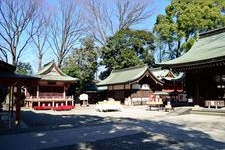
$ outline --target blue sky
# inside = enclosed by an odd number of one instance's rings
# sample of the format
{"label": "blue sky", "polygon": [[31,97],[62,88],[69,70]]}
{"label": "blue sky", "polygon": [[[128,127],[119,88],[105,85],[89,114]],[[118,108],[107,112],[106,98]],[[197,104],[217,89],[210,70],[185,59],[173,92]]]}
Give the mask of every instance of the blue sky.
{"label": "blue sky", "polygon": [[155,12],[153,16],[148,19],[150,20],[146,20],[146,22],[140,25],[140,28],[152,31],[152,29],[155,23],[156,19],[159,14],[165,14],[165,10],[166,6],[170,4],[171,0],[153,0],[153,3],[152,3],[155,10]]}
{"label": "blue sky", "polygon": [[[152,8],[154,8],[154,15],[153,15],[147,20],[144,23],[140,24],[134,28],[147,30],[149,31],[152,31],[152,29],[156,20],[157,15],[166,13],[165,12],[165,9],[167,5],[172,1],[170,0],[153,0],[152,3]],[[38,72],[37,71],[38,65],[38,61],[37,56],[36,56],[32,53],[26,52],[22,58],[20,60],[24,62],[29,62],[32,66],[34,73]],[[46,53],[43,59],[43,64],[44,64],[54,59],[55,58],[54,54],[50,52],[51,53]],[[58,0],[47,0],[48,3],[53,7],[55,6]],[[32,47],[28,47],[28,49],[32,49]],[[50,50],[51,52],[51,49]]]}

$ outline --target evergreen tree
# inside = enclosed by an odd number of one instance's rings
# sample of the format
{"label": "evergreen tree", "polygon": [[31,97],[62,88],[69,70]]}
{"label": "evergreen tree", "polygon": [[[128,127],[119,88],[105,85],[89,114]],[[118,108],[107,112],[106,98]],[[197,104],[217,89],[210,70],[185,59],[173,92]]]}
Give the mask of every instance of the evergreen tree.
{"label": "evergreen tree", "polygon": [[167,57],[163,59],[172,59],[178,57],[183,53],[189,50],[195,41],[198,37],[198,32],[203,32],[217,28],[225,26],[225,14],[224,16],[225,8],[225,1],[219,0],[208,0],[206,1],[202,0],[194,1],[190,1],[172,0],[170,5],[166,6],[166,15],[158,15],[154,28],[154,32],[157,36],[158,42],[162,43],[166,45],[167,49],[165,52],[160,55]]}
{"label": "evergreen tree", "polygon": [[101,60],[101,65],[104,65],[106,69],[105,71],[101,73],[100,78],[103,79],[107,77],[112,70],[114,70],[126,68],[138,65],[145,64],[149,64],[147,65],[152,66],[154,65],[154,61],[153,52],[155,47],[154,46],[154,38],[153,33],[142,30],[137,30],[123,29],[119,31],[115,34],[115,35],[109,38],[106,43],[102,48]]}
{"label": "evergreen tree", "polygon": [[81,47],[78,49],[74,49],[73,53],[67,57],[64,63],[63,70],[65,73],[71,76],[76,77],[80,79],[80,90],[83,89],[85,84],[88,83],[92,82],[95,78],[95,75],[97,71],[98,67],[97,61],[98,57],[98,49],[95,45],[93,39],[89,38],[84,38],[86,39],[82,39],[81,43]]}
{"label": "evergreen tree", "polygon": [[16,70],[16,73],[24,75],[31,75],[33,72],[32,68],[30,64],[31,63],[27,63],[19,62]]}

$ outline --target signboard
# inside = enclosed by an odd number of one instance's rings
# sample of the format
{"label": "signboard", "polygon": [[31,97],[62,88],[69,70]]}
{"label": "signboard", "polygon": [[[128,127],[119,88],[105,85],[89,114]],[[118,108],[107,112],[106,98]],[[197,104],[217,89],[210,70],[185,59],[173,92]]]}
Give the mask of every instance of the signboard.
{"label": "signboard", "polygon": [[188,98],[188,103],[193,103],[193,99],[192,98]]}
{"label": "signboard", "polygon": [[81,94],[79,97],[80,100],[88,100],[88,95],[86,94]]}

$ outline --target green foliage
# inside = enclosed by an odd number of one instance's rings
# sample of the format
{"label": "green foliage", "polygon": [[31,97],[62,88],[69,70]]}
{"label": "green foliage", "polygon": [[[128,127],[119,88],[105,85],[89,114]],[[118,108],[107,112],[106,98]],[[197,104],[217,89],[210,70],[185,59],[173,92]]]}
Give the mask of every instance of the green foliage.
{"label": "green foliage", "polygon": [[67,64],[62,68],[63,72],[68,75],[74,77],[80,77],[81,76],[80,73],[80,69],[78,65],[72,62],[72,59],[70,62],[70,59],[69,59]]}
{"label": "green foliage", "polygon": [[19,62],[17,66],[17,68],[16,73],[24,75],[31,75],[33,72],[32,68],[30,64],[31,63],[27,63]]}
{"label": "green foliage", "polygon": [[73,53],[67,57],[64,63],[63,69],[64,73],[65,73],[71,76],[76,77],[80,79],[80,90],[83,88],[85,83],[91,82],[95,78],[95,74],[97,70],[98,64],[97,66],[98,50],[95,46],[94,41],[90,38],[86,38],[81,41],[81,47],[78,49],[74,49]]}
{"label": "green foliage", "polygon": [[138,65],[143,64],[148,64],[149,66],[153,66],[154,64],[154,58],[152,53],[154,50],[154,38],[153,33],[142,30],[136,30],[125,29],[118,31],[114,36],[109,38],[106,43],[102,48],[101,60],[101,65],[105,65],[106,71],[101,73],[100,78],[103,79],[108,76],[111,71],[115,69],[121,69]]}
{"label": "green foliage", "polygon": [[198,36],[196,35],[200,32],[203,32],[217,28],[225,26],[225,18],[224,14],[225,6],[225,1],[214,0],[210,0],[204,1],[206,0],[191,1],[187,0],[185,1],[177,0],[173,0],[170,5],[166,6],[166,15],[161,15],[157,16],[157,19],[154,28],[154,34],[155,32],[160,43],[163,43],[167,45],[167,52],[162,55],[165,55],[166,53],[170,60],[181,55],[181,53],[188,51],[191,47]]}

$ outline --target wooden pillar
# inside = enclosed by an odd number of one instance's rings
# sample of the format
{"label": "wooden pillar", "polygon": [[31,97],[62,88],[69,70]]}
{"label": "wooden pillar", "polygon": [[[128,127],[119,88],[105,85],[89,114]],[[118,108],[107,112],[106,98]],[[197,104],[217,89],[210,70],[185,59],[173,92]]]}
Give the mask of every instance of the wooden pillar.
{"label": "wooden pillar", "polygon": [[11,118],[13,118],[14,114],[13,110],[14,111],[13,107],[14,109],[14,86],[12,86],[11,89],[11,99],[10,97],[11,101]]}
{"label": "wooden pillar", "polygon": [[36,98],[39,98],[39,85],[37,85],[37,94]]}
{"label": "wooden pillar", "polygon": [[37,92],[36,99],[38,102],[38,106],[41,106],[39,98],[39,85],[37,85]]}
{"label": "wooden pillar", "polygon": [[17,90],[15,94],[15,99],[16,97],[15,101],[16,107],[16,120],[15,121],[17,122],[14,122],[18,125],[20,125],[20,118],[21,104],[21,97],[22,99],[21,92],[21,86],[17,86]]}
{"label": "wooden pillar", "polygon": [[74,106],[73,94],[72,97],[72,106]]}
{"label": "wooden pillar", "polygon": [[11,128],[11,120],[13,117],[13,110],[12,109],[13,105],[12,107],[13,101],[12,103],[13,99],[13,86],[10,86],[10,90],[9,99],[9,115],[10,115],[8,123],[9,123],[8,126],[9,124],[9,128]]}
{"label": "wooden pillar", "polygon": [[66,99],[66,87],[64,83],[64,90],[63,95],[63,99]]}

